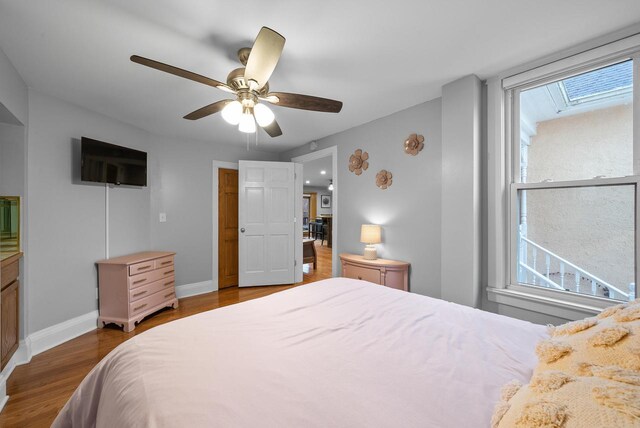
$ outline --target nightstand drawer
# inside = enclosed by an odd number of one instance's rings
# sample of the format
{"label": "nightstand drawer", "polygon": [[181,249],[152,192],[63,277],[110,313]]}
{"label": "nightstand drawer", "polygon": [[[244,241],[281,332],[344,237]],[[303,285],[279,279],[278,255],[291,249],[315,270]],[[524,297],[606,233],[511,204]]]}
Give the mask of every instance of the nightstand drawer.
{"label": "nightstand drawer", "polygon": [[342,267],[342,276],[348,278],[363,280],[388,287],[405,291],[409,290],[408,284],[410,263],[400,261],[383,259],[366,259],[360,255],[342,253],[340,256]]}
{"label": "nightstand drawer", "polygon": [[381,284],[381,279],[380,270],[375,268],[369,268],[347,264],[344,269],[345,277],[355,279],[369,281],[377,284]]}

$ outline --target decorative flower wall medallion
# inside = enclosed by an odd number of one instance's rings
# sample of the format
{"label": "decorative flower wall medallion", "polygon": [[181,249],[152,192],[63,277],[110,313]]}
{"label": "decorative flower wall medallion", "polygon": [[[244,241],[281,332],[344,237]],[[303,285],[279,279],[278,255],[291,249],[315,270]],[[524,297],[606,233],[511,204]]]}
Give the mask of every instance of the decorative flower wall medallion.
{"label": "decorative flower wall medallion", "polygon": [[386,170],[382,170],[376,174],[376,184],[380,189],[384,190],[391,186],[392,184],[392,173]]}
{"label": "decorative flower wall medallion", "polygon": [[369,156],[367,152],[363,152],[361,149],[357,149],[354,154],[351,155],[349,159],[349,168],[350,172],[354,172],[357,175],[361,175],[363,170],[367,170],[369,165],[367,159],[368,161]]}
{"label": "decorative flower wall medallion", "polygon": [[422,135],[412,134],[407,138],[404,144],[404,149],[406,153],[415,156],[424,148],[424,138]]}

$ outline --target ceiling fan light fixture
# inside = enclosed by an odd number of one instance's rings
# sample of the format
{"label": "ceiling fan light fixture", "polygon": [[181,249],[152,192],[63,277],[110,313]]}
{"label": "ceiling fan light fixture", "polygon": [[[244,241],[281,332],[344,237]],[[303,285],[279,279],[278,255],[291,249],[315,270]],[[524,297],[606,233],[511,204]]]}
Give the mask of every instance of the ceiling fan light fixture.
{"label": "ceiling fan light fixture", "polygon": [[223,108],[221,113],[224,120],[230,124],[234,125],[238,125],[241,121],[242,111],[242,104],[238,101],[232,101]]}
{"label": "ceiling fan light fixture", "polygon": [[330,180],[330,185],[329,183],[328,189],[329,191],[333,191],[334,190],[334,186],[332,180]]}
{"label": "ceiling fan light fixture", "polygon": [[242,114],[239,123],[239,131],[245,133],[256,133],[256,124],[253,116],[250,111]]}
{"label": "ceiling fan light fixture", "polygon": [[274,121],[275,117],[274,113],[264,104],[259,103],[254,106],[254,112],[255,118],[257,122],[260,127],[265,127],[269,125]]}

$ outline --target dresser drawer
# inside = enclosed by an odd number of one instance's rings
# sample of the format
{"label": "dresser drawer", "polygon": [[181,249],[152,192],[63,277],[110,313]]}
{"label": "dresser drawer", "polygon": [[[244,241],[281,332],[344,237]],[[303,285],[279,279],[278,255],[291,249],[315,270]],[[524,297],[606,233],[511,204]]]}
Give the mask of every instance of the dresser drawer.
{"label": "dresser drawer", "polygon": [[146,272],[133,276],[128,276],[128,283],[129,289],[135,288],[152,283],[161,279],[174,276],[174,270],[173,265],[162,269],[158,269]]}
{"label": "dresser drawer", "polygon": [[1,282],[0,288],[3,289],[8,285],[15,281],[19,275],[19,260],[15,261],[1,268],[0,278]]}
{"label": "dresser drawer", "polygon": [[174,276],[172,275],[158,281],[152,282],[148,284],[138,287],[129,290],[129,301],[133,302],[152,295],[157,292],[164,290],[169,290],[173,291],[175,283]]}
{"label": "dresser drawer", "polygon": [[363,267],[350,264],[345,264],[345,276],[348,278],[363,280],[378,284],[381,284],[381,277],[379,269]]}
{"label": "dresser drawer", "polygon": [[156,264],[155,267],[157,269],[169,267],[174,265],[174,256],[165,256],[167,257],[160,258],[155,261]]}
{"label": "dresser drawer", "polygon": [[140,274],[149,271],[154,270],[156,267],[156,260],[151,260],[143,262],[134,264],[133,264],[129,266],[129,274],[130,276]]}
{"label": "dresser drawer", "polygon": [[134,302],[130,303],[130,318],[136,315],[149,310],[171,299],[175,298],[175,293],[174,288],[170,290],[164,290],[157,292],[153,294],[148,297],[143,298]]}

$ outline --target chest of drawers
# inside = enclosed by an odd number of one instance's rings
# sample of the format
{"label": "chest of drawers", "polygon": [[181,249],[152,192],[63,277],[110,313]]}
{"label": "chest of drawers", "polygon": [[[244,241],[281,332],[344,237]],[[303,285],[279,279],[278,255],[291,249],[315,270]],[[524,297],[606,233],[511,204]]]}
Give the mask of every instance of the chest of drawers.
{"label": "chest of drawers", "polygon": [[100,328],[112,322],[124,328],[124,332],[130,332],[145,317],[167,306],[178,307],[178,301],[175,294],[175,281],[174,258],[175,252],[144,252],[98,261],[99,297],[100,314],[98,322]]}
{"label": "chest of drawers", "polygon": [[368,260],[360,255],[342,253],[340,257],[342,265],[342,276],[348,278],[363,280],[393,288],[409,291],[408,280],[408,272],[410,264],[406,262],[382,259]]}

